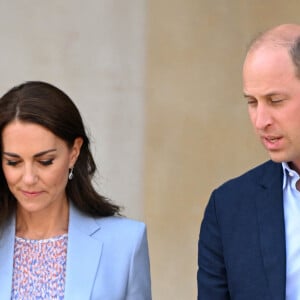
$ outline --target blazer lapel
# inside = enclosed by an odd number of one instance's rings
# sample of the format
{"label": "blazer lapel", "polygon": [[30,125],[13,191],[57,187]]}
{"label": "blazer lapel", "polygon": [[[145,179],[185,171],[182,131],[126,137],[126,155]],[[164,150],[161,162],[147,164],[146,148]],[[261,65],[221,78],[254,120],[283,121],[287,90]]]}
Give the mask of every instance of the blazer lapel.
{"label": "blazer lapel", "polygon": [[100,229],[100,227],[95,221],[95,220],[82,214],[71,204],[70,207],[70,216],[68,238],[68,244],[67,263],[66,272],[65,295],[65,300],[81,300],[90,299],[96,274],[99,266],[102,248],[102,242],[93,238],[92,234]]}
{"label": "blazer lapel", "polygon": [[276,164],[272,163],[270,167],[266,169],[267,171],[264,175],[261,182],[260,190],[257,194],[256,200],[260,238],[263,261],[270,290],[273,300],[285,300],[286,268],[285,236],[282,185],[282,169],[281,164]]}
{"label": "blazer lapel", "polygon": [[14,248],[15,226],[15,218],[11,218],[8,222],[3,228],[3,230],[0,234],[0,276],[0,299],[11,299],[12,282],[13,262]]}

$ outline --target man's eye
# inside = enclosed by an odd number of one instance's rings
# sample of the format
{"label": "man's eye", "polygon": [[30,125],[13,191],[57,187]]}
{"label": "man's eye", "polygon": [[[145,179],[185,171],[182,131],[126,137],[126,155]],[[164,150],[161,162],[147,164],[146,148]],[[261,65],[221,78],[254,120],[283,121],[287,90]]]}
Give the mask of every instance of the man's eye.
{"label": "man's eye", "polygon": [[39,163],[44,166],[48,166],[52,164],[54,159],[50,159],[48,160],[40,160]]}
{"label": "man's eye", "polygon": [[271,99],[272,104],[273,103],[277,103],[283,101],[283,99],[281,98],[277,98],[279,99]]}
{"label": "man's eye", "polygon": [[248,99],[247,102],[248,105],[254,105],[258,102],[256,100],[252,99]]}

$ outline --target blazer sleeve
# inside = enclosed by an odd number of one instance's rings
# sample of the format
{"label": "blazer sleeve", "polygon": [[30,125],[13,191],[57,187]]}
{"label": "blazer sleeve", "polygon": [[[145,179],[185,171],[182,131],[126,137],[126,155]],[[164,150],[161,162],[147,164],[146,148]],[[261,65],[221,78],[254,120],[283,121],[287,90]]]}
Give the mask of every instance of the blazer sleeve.
{"label": "blazer sleeve", "polygon": [[197,275],[198,295],[198,300],[230,300],[225,266],[223,252],[220,230],[217,217],[215,205],[215,192],[213,192],[211,196],[205,211],[201,226],[198,247],[198,271]]}
{"label": "blazer sleeve", "polygon": [[150,267],[148,247],[146,227],[143,223],[138,233],[137,242],[132,255],[130,263],[130,270],[126,300],[138,300],[136,299],[145,300],[151,300],[151,286]]}

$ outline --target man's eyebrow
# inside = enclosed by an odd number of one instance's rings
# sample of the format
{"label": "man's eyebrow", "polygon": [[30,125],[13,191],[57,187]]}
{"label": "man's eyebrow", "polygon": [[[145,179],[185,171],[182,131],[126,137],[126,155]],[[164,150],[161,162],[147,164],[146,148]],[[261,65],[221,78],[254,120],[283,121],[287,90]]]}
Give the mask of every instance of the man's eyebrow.
{"label": "man's eyebrow", "polygon": [[[57,151],[56,149],[48,149],[50,150],[46,150],[38,153],[33,156],[35,158],[42,156],[49,153]],[[16,158],[19,158],[20,156],[18,154],[9,152],[3,152],[4,155]]]}
{"label": "man's eyebrow", "polygon": [[[282,91],[274,91],[269,93],[268,93],[263,96],[266,97],[270,97],[279,95],[283,95],[286,94]],[[246,98],[255,98],[255,97],[251,95],[246,93],[245,91],[243,94],[243,96]]]}
{"label": "man's eyebrow", "polygon": [[246,98],[252,98],[254,97],[246,93],[243,93],[243,97]]}
{"label": "man's eyebrow", "polygon": [[285,95],[285,93],[281,91],[276,91],[266,94],[266,97],[269,97],[281,95]]}

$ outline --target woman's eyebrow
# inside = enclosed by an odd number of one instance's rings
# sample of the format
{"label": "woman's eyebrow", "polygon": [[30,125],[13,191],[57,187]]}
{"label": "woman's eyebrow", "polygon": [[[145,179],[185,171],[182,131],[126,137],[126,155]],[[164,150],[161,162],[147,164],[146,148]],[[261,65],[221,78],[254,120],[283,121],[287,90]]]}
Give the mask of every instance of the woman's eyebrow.
{"label": "woman's eyebrow", "polygon": [[[37,158],[35,157],[39,157],[49,153],[57,151],[56,149],[48,149],[50,150],[46,150],[38,153],[33,156],[33,157]],[[3,152],[3,155],[6,155],[11,157],[18,158],[21,156],[15,153],[7,152]]]}
{"label": "woman's eyebrow", "polygon": [[18,158],[21,157],[17,154],[8,152],[3,152],[3,156],[4,155],[12,157]]}
{"label": "woman's eyebrow", "polygon": [[48,149],[50,150],[46,150],[38,153],[33,156],[36,157],[42,156],[51,152],[54,152],[58,150],[54,149]]}

